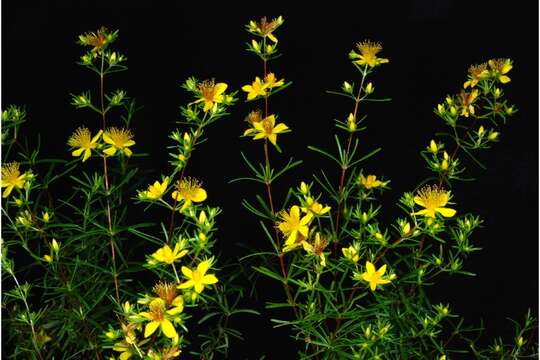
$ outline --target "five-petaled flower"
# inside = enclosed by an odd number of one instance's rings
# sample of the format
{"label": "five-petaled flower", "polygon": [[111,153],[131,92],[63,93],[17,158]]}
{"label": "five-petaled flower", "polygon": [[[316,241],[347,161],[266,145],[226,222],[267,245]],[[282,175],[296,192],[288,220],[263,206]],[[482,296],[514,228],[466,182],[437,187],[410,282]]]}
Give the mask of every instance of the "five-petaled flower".
{"label": "five-petaled flower", "polygon": [[383,276],[386,271],[386,264],[382,266],[376,271],[374,264],[367,260],[366,265],[366,271],[361,274],[361,279],[369,283],[370,289],[375,292],[377,285],[383,285],[392,282],[388,279],[384,279]]}
{"label": "five-petaled flower", "polygon": [[298,237],[303,240],[307,238],[309,230],[309,224],[313,217],[312,213],[307,213],[305,216],[301,217],[300,207],[295,205],[291,207],[290,212],[283,211],[278,215],[282,220],[277,223],[278,229],[287,237],[283,251],[289,251],[301,245],[301,241],[297,241]]}
{"label": "five-petaled flower", "polygon": [[359,260],[359,251],[358,247],[354,245],[351,245],[347,248],[342,248],[342,252],[345,258],[349,260],[355,264],[357,264]]}
{"label": "five-petaled flower", "polygon": [[147,199],[156,200],[161,198],[165,192],[167,188],[169,180],[169,178],[165,177],[161,183],[159,181],[155,181],[153,185],[148,185],[148,190],[140,192],[139,194],[139,198],[143,199]]}
{"label": "five-petaled flower", "polygon": [[6,188],[3,193],[2,197],[4,198],[8,197],[14,188],[22,189],[29,175],[26,172],[21,175],[19,168],[19,163],[15,162],[10,162],[2,165],[1,170],[1,187]]}
{"label": "five-petaled flower", "polygon": [[129,157],[132,155],[132,151],[128,148],[136,143],[132,140],[133,136],[132,132],[128,129],[120,129],[115,127],[111,127],[103,133],[103,140],[111,146],[102,151],[106,154],[110,156],[114,156],[117,151],[124,154]]}
{"label": "five-petaled flower", "polygon": [[175,328],[173,324],[169,319],[170,316],[177,314],[175,308],[168,310],[166,308],[166,303],[163,299],[159,298],[154,298],[149,304],[149,311],[140,313],[138,314],[150,322],[148,322],[145,327],[144,336],[146,338],[153,334],[156,330],[160,327],[164,335],[169,338],[174,338],[178,335]]}
{"label": "five-petaled flower", "polygon": [[440,213],[443,217],[452,217],[456,214],[456,210],[444,207],[448,203],[450,195],[447,191],[438,187],[426,186],[419,190],[417,194],[414,198],[414,202],[419,205],[425,208],[412,214],[414,215],[423,215],[427,217],[434,218],[436,217],[436,213]]}
{"label": "five-petaled flower", "polygon": [[475,114],[475,110],[473,104],[479,95],[478,90],[475,89],[469,93],[462,91],[459,95],[459,99],[462,106],[462,110],[461,115],[467,117],[469,117],[469,115],[473,115]]}
{"label": "five-petaled flower", "polygon": [[329,212],[332,208],[329,206],[324,206],[320,203],[316,201],[313,197],[309,196],[308,195],[305,199],[305,205],[306,206],[302,207],[302,211],[306,213],[310,213],[316,216],[320,216],[325,214]]}
{"label": "five-petaled flower", "polygon": [[96,148],[98,144],[97,143],[103,132],[102,130],[99,130],[97,134],[93,137],[91,137],[91,134],[88,128],[84,127],[80,127],[69,137],[68,144],[72,147],[77,149],[72,151],[72,156],[83,156],[83,162],[87,160],[91,155],[92,150]]}
{"label": "five-petaled flower", "polygon": [[253,136],[253,140],[262,139],[268,139],[276,147],[277,134],[288,132],[289,128],[283,123],[275,124],[276,120],[274,115],[271,115],[259,121],[252,122],[252,128],[246,130],[243,135],[246,136]]}
{"label": "five-petaled flower", "polygon": [[266,96],[268,87],[259,77],[256,77],[254,81],[253,81],[251,85],[244,85],[242,88],[243,91],[248,93],[247,96],[247,100],[252,100],[259,96]]}
{"label": "five-petaled flower", "polygon": [[359,65],[366,65],[370,67],[374,67],[390,61],[385,58],[378,58],[377,55],[382,49],[382,45],[380,43],[369,41],[371,40],[365,40],[365,41],[357,43],[357,48],[360,53],[359,54],[352,50],[349,55],[350,59],[353,59],[353,62]]}
{"label": "five-petaled flower", "polygon": [[199,294],[203,291],[205,285],[211,285],[219,282],[215,275],[211,274],[206,274],[211,264],[211,260],[204,260],[198,264],[197,268],[193,270],[188,268],[184,266],[181,269],[182,273],[189,279],[177,286],[180,289],[185,289],[193,287],[196,293]]}
{"label": "five-petaled flower", "polygon": [[369,175],[365,178],[363,174],[360,174],[360,184],[367,189],[371,189],[380,187],[385,185],[385,183],[379,180],[376,179],[378,178],[374,175]]}
{"label": "five-petaled flower", "polygon": [[284,21],[281,15],[276,19],[271,20],[273,21],[268,21],[266,17],[264,17],[258,22],[251,20],[247,26],[247,30],[252,33],[262,37],[267,37],[275,43],[278,42],[277,38],[271,33],[276,30],[279,26],[283,24]]}
{"label": "five-petaled flower", "polygon": [[490,59],[488,63],[494,77],[498,79],[503,84],[510,82],[512,80],[506,75],[512,68],[512,61],[509,59]]}
{"label": "five-petaled flower", "polygon": [[469,80],[467,80],[464,84],[464,89],[465,89],[470,86],[471,88],[475,87],[478,83],[480,81],[488,77],[489,75],[489,71],[487,70],[487,66],[486,62],[478,65],[471,65],[468,70],[469,74]]}
{"label": "five-petaled flower", "polygon": [[224,102],[225,98],[224,93],[228,86],[226,83],[219,83],[215,84],[213,80],[206,80],[199,84],[200,98],[193,103],[204,102],[203,112],[207,112],[213,108],[215,104]]}
{"label": "five-petaled flower", "polygon": [[171,194],[172,198],[178,201],[183,201],[184,203],[181,209],[181,211],[191,206],[192,202],[201,202],[207,199],[207,195],[206,191],[202,188],[201,184],[198,180],[191,178],[185,178],[176,182],[175,191]]}
{"label": "five-petaled flower", "polygon": [[322,237],[318,231],[315,235],[315,239],[313,243],[310,243],[306,241],[302,241],[302,245],[305,251],[309,253],[313,254],[319,257],[321,266],[324,267],[326,266],[326,259],[324,251],[328,244],[328,241]]}
{"label": "five-petaled flower", "polygon": [[177,260],[181,258],[186,255],[188,251],[185,249],[183,249],[183,245],[179,242],[177,242],[174,247],[174,249],[172,249],[166,244],[151,255],[151,258],[150,262],[153,263],[157,262],[161,262],[169,264],[173,264]]}

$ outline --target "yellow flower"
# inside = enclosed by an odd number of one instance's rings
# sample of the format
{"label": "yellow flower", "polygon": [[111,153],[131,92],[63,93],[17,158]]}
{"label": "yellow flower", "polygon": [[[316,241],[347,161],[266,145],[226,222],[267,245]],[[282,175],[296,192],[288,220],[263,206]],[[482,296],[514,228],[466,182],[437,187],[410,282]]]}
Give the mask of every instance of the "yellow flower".
{"label": "yellow flower", "polygon": [[164,282],[160,282],[153,287],[153,291],[157,294],[159,299],[164,300],[166,307],[171,307],[167,312],[167,314],[172,315],[176,315],[182,312],[184,308],[184,300],[182,295],[177,295],[177,286],[173,283]]}
{"label": "yellow flower", "polygon": [[488,61],[489,66],[491,69],[492,73],[500,82],[504,84],[509,82],[512,80],[506,75],[512,68],[512,61],[509,59],[493,59]]}
{"label": "yellow flower", "polygon": [[276,119],[274,115],[271,115],[258,122],[253,122],[252,124],[253,128],[249,129],[244,132],[244,136],[252,135],[254,140],[261,139],[268,139],[272,144],[276,146],[277,134],[288,132],[289,128],[283,123],[275,124]]}
{"label": "yellow flower", "polygon": [[436,217],[436,213],[440,213],[443,217],[452,217],[456,214],[456,210],[449,208],[443,207],[448,203],[449,197],[449,192],[437,187],[426,186],[419,190],[417,196],[414,197],[414,202],[419,205],[425,208],[417,212],[413,213],[413,215],[423,215],[427,217],[434,218]]}
{"label": "yellow flower", "polygon": [[351,245],[347,248],[342,248],[342,252],[345,258],[349,259],[351,261],[355,264],[359,261],[359,249],[355,246]]}
{"label": "yellow flower", "polygon": [[274,73],[269,73],[265,76],[264,81],[264,86],[269,89],[282,86],[284,83],[284,79],[282,79],[278,81],[277,80]]}
{"label": "yellow flower", "polygon": [[44,261],[48,262],[46,263],[51,263],[53,262],[53,258],[49,255],[44,255],[43,257]]}
{"label": "yellow flower", "polygon": [[470,114],[474,115],[475,114],[475,110],[473,104],[479,94],[477,90],[475,89],[469,93],[465,92],[462,91],[459,96],[460,101],[462,106],[462,110],[461,115],[467,117],[469,117]]}
{"label": "yellow flower", "polygon": [[142,198],[146,198],[154,200],[160,199],[162,197],[166,190],[168,185],[169,179],[167,176],[161,183],[159,181],[155,181],[154,185],[149,185],[147,190],[139,193],[139,197]]}
{"label": "yellow flower", "polygon": [[200,186],[202,185],[198,180],[191,178],[185,178],[176,182],[175,191],[171,194],[172,198],[178,201],[183,201],[184,203],[181,209],[181,211],[191,206],[192,202],[201,202],[207,199],[207,192]]}
{"label": "yellow flower", "polygon": [[307,238],[309,230],[309,224],[313,217],[313,216],[310,212],[301,218],[300,207],[293,205],[289,213],[282,211],[278,216],[283,220],[277,223],[278,229],[287,237],[283,251],[291,250],[300,245],[301,244],[296,241],[300,234],[303,239]]}
{"label": "yellow flower", "polygon": [[71,136],[68,141],[68,144],[72,147],[77,149],[72,152],[72,156],[83,156],[83,162],[87,160],[91,155],[92,150],[97,147],[97,143],[103,132],[101,129],[94,137],[91,137],[91,134],[88,128],[84,127],[79,127]]}
{"label": "yellow flower", "polygon": [[367,65],[373,67],[389,62],[389,60],[384,58],[378,58],[377,55],[382,49],[382,47],[380,43],[373,42],[369,40],[365,40],[365,41],[357,43],[357,48],[360,54],[356,53],[353,49],[349,55],[350,59],[358,59],[353,61],[355,63],[359,65]]}
{"label": "yellow flower", "polygon": [[104,150],[104,153],[110,156],[115,155],[116,151],[123,153],[129,157],[132,155],[132,151],[128,148],[136,143],[132,139],[133,135],[129,129],[119,129],[115,127],[111,127],[103,133],[103,139],[106,143],[111,145],[110,147]]}
{"label": "yellow flower", "polygon": [[181,258],[186,255],[188,251],[186,249],[182,249],[182,244],[178,242],[174,245],[174,249],[172,249],[166,244],[151,255],[152,259],[156,261],[165,263],[169,264],[173,264],[177,260]]}
{"label": "yellow flower", "polygon": [[278,42],[277,38],[271,33],[275,30],[281,25],[282,25],[284,21],[281,15],[278,18],[271,21],[267,21],[266,17],[261,18],[260,22],[250,21],[247,27],[247,30],[252,33],[256,34],[263,37],[267,37],[275,43]]}
{"label": "yellow flower", "polygon": [[149,303],[149,312],[141,312],[139,315],[150,321],[145,327],[144,336],[146,338],[153,334],[156,330],[160,327],[164,335],[169,338],[174,338],[178,336],[175,328],[172,322],[168,319],[168,315],[174,315],[168,312],[175,309],[166,310],[166,304],[164,300],[160,298],[156,298]]}
{"label": "yellow flower", "polygon": [[478,83],[480,81],[484,79],[488,76],[489,76],[489,72],[487,69],[487,65],[486,63],[482,63],[482,64],[470,66],[468,70],[469,74],[469,80],[466,81],[463,86],[465,90],[469,85],[471,88],[475,87]]}
{"label": "yellow flower", "polygon": [[215,275],[206,273],[210,266],[210,260],[205,260],[200,262],[195,270],[190,269],[184,266],[181,269],[182,273],[189,279],[187,281],[177,286],[180,289],[185,289],[193,287],[196,293],[199,294],[203,291],[205,285],[210,285],[219,282]]}
{"label": "yellow flower", "polygon": [[14,188],[22,189],[27,179],[28,175],[26,172],[21,175],[18,162],[10,162],[2,165],[1,170],[1,187],[6,188],[3,193],[2,197],[4,198],[8,197]]}
{"label": "yellow flower", "polygon": [[306,240],[301,243],[306,252],[313,254],[319,257],[321,266],[326,266],[326,260],[324,250],[328,246],[328,241],[320,236],[320,233],[317,232],[313,244],[308,243]]}
{"label": "yellow flower", "polygon": [[387,279],[382,278],[386,271],[386,264],[381,267],[377,271],[374,266],[371,262],[367,261],[366,264],[366,272],[361,274],[361,279],[369,283],[371,291],[375,291],[377,285],[382,285],[390,283],[391,281]]}
{"label": "yellow flower", "polygon": [[377,188],[383,186],[384,186],[384,182],[376,179],[378,178],[374,175],[368,175],[367,178],[362,175],[364,174],[360,174],[360,184],[366,188],[366,189],[370,189]]}
{"label": "yellow flower", "polygon": [[87,33],[83,35],[79,35],[79,43],[83,45],[93,46],[92,53],[97,52],[101,50],[110,42],[114,39],[114,34],[108,32],[107,27],[102,27],[95,32]]}
{"label": "yellow flower", "polygon": [[317,216],[320,216],[325,214],[331,210],[331,206],[324,206],[316,201],[310,196],[306,197],[306,206],[301,209],[306,213],[310,213]]}
{"label": "yellow flower", "polygon": [[244,85],[242,88],[243,91],[248,93],[247,96],[247,100],[252,100],[259,96],[266,96],[267,94],[267,85],[258,77],[257,76],[251,85]]}
{"label": "yellow flower", "polygon": [[203,111],[207,112],[213,108],[214,104],[222,103],[225,99],[224,93],[228,86],[226,83],[219,83],[215,84],[214,81],[206,80],[199,84],[200,98],[194,103],[200,102],[204,102],[204,106]]}

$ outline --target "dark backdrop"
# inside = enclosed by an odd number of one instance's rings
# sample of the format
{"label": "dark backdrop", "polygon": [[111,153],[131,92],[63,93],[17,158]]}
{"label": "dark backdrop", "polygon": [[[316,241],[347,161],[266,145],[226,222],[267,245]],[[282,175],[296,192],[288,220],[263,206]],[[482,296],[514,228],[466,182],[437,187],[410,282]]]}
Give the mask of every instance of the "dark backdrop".
{"label": "dark backdrop", "polygon": [[[2,104],[26,104],[30,119],[25,134],[33,139],[38,132],[42,133],[44,154],[69,157],[64,140],[82,123],[92,127],[90,117],[70,107],[69,94],[96,88],[95,78],[75,64],[83,50],[75,42],[78,34],[104,26],[121,31],[116,46],[128,55],[129,72],[114,76],[110,86],[124,88],[144,106],[133,122],[137,144],[134,150],[148,152],[157,172],[167,172],[166,139],[179,115],[178,106],[190,100],[179,84],[190,75],[227,82],[231,89],[238,89],[262,71],[259,60],[243,51],[251,38],[243,26],[252,18],[284,16],[286,23],[277,33],[284,56],[271,64],[271,70],[295,84],[271,100],[271,107],[294,131],[279,138],[286,153],[306,160],[304,165],[276,187],[294,186],[322,167],[331,172],[331,164],[305,149],[310,143],[330,148],[334,118],[348,114],[351,104],[324,91],[338,89],[343,80],[356,81],[357,75],[346,56],[356,42],[365,38],[382,42],[390,63],[379,68],[373,80],[378,95],[393,98],[392,103],[366,105],[368,131],[361,134],[361,147],[364,152],[382,143],[383,151],[365,166],[370,170],[392,180],[392,189],[382,199],[394,203],[403,191],[409,191],[428,174],[418,153],[444,124],[431,111],[449,93],[459,92],[469,65],[495,57],[511,57],[515,64],[505,91],[520,110],[502,130],[501,142],[480,157],[489,169],[468,168],[479,182],[459,184],[454,191],[459,212],[473,211],[485,219],[485,228],[478,231],[475,240],[484,250],[474,255],[464,269],[477,273],[477,277],[445,277],[433,290],[434,299],[452,304],[453,312],[464,315],[472,323],[484,318],[488,335],[512,335],[507,317],[522,318],[529,306],[537,313],[538,273],[538,40],[537,5],[534,1],[496,3],[492,1],[459,2],[438,0],[386,2],[380,5],[364,1],[317,4],[309,2],[286,6],[263,2],[217,4],[204,1],[168,1],[164,2],[134,1],[35,1],[3,1],[2,44]],[[224,207],[219,224],[220,249],[229,257],[241,253],[237,243],[266,247],[254,218],[241,207],[239,199],[263,190],[247,185],[227,184],[228,180],[247,173],[239,154],[241,149],[257,157],[260,145],[239,137],[246,125],[242,120],[253,105],[240,103],[228,118],[218,123],[209,133],[210,140],[196,152],[188,172],[205,180],[210,203]],[[252,358],[264,352],[271,360],[280,354],[291,359],[293,346],[285,330],[272,330],[267,317],[245,318],[234,323],[245,333],[246,343],[235,343],[232,358]],[[247,304],[261,309],[264,300],[281,298],[280,288],[265,283],[265,299],[246,299]],[[395,208],[385,206],[386,217],[391,218]],[[245,231],[238,232],[239,222],[245,225]]]}

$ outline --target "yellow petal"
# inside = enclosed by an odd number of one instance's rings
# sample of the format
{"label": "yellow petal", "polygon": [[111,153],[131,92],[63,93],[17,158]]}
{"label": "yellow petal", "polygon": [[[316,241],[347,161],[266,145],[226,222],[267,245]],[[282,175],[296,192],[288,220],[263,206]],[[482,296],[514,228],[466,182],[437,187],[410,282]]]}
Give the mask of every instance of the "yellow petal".
{"label": "yellow petal", "polygon": [[84,148],[81,148],[77,149],[72,152],[72,156],[76,157],[81,155],[85,149]]}
{"label": "yellow petal", "polygon": [[106,154],[110,156],[116,155],[115,154],[116,152],[116,148],[113,146],[112,146],[108,148],[103,151]]}
{"label": "yellow petal", "polygon": [[113,145],[114,145],[114,142],[108,133],[104,133],[103,136],[103,140],[107,143]]}
{"label": "yellow petal", "polygon": [[375,291],[377,286],[377,283],[373,281],[370,281],[370,289],[373,291]]}
{"label": "yellow petal", "polygon": [[375,268],[373,264],[369,261],[367,261],[366,264],[366,270],[368,274],[372,274],[375,273]]}
{"label": "yellow petal", "polygon": [[385,263],[381,268],[380,267],[378,271],[377,269],[377,273],[381,276],[385,274],[387,266],[386,265]]}
{"label": "yellow petal", "polygon": [[171,195],[174,200],[179,201],[183,200],[183,198],[179,192],[175,190],[176,191],[173,191]]}
{"label": "yellow petal", "polygon": [[274,127],[273,132],[274,133],[281,133],[289,129],[285,124],[281,123]]}
{"label": "yellow petal", "polygon": [[12,191],[14,187],[13,185],[8,185],[4,192],[3,193],[3,198],[5,198],[9,196]]}
{"label": "yellow petal", "polygon": [[216,97],[220,95],[227,89],[228,85],[224,83],[217,83],[214,88],[214,97]]}
{"label": "yellow petal", "polygon": [[214,284],[218,282],[218,280],[216,276],[212,274],[208,274],[210,275],[205,275],[202,279],[202,283],[207,285]]}
{"label": "yellow petal", "polygon": [[276,146],[277,139],[277,135],[275,134],[271,134],[267,136],[270,142],[275,146]]}
{"label": "yellow petal", "polygon": [[300,216],[300,209],[297,205],[293,205],[290,211],[291,218],[292,217],[298,219]]}
{"label": "yellow petal", "polygon": [[177,333],[172,323],[167,319],[163,319],[161,322],[161,329],[165,335],[166,336],[169,338],[173,338],[177,336]]}
{"label": "yellow petal", "polygon": [[198,282],[199,283],[195,283],[194,289],[195,287],[195,292],[199,294],[204,290],[204,285],[202,283]]}
{"label": "yellow petal", "polygon": [[309,236],[308,235],[309,230],[308,226],[301,226],[298,230],[298,232],[305,237]]}
{"label": "yellow petal", "polygon": [[502,75],[499,77],[499,81],[504,84],[505,84],[511,81],[511,80],[508,76],[504,75]]}
{"label": "yellow petal", "polygon": [[181,267],[181,272],[187,277],[191,279],[193,277],[193,273],[192,270],[184,266]]}
{"label": "yellow petal", "polygon": [[278,41],[278,40],[272,33],[268,33],[270,34],[267,34],[267,37],[275,43],[279,42]]}
{"label": "yellow petal", "polygon": [[90,149],[86,149],[84,153],[83,160],[84,163],[91,155],[91,151]]}
{"label": "yellow petal", "polygon": [[197,188],[194,192],[193,196],[191,200],[195,202],[201,202],[207,199],[207,194],[205,190],[201,188]]}
{"label": "yellow petal", "polygon": [[124,148],[123,151],[127,157],[131,157],[132,155],[132,151],[128,148]]}
{"label": "yellow petal", "polygon": [[195,282],[193,280],[189,280],[183,283],[178,285],[177,288],[180,289],[184,289],[189,288],[194,286]]}
{"label": "yellow petal", "polygon": [[157,321],[151,321],[146,325],[144,335],[145,338],[148,337],[154,333],[159,326],[161,324]]}
{"label": "yellow petal", "polygon": [[414,198],[414,202],[418,205],[425,207],[425,203],[424,202],[419,196],[415,196]]}
{"label": "yellow petal", "polygon": [[448,208],[438,208],[434,211],[438,212],[445,217],[452,217],[456,214],[456,210]]}
{"label": "yellow petal", "polygon": [[91,139],[91,143],[93,143],[97,142],[97,141],[101,136],[103,134],[103,130],[99,130],[99,132]]}
{"label": "yellow petal", "polygon": [[205,274],[208,269],[209,269],[210,264],[211,263],[207,260],[200,262],[197,267],[197,270],[201,276]]}

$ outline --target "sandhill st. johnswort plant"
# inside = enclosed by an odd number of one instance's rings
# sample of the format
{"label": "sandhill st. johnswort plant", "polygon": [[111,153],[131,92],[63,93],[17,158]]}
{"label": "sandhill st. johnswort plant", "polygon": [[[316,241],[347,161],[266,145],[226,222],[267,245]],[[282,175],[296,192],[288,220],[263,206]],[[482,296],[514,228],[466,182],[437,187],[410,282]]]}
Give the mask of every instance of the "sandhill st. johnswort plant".
{"label": "sandhill st. johnswort plant", "polygon": [[[467,213],[459,206],[463,196],[455,182],[470,178],[467,163],[482,165],[477,154],[494,146],[501,136],[501,126],[517,112],[502,90],[511,82],[512,60],[492,59],[472,67],[459,92],[434,105],[435,121],[447,128],[431,138],[418,139],[429,174],[417,174],[418,186],[401,195],[397,207],[385,205],[384,211],[394,219],[390,224],[382,220],[381,192],[390,190],[390,182],[371,160],[382,148],[368,149],[360,139],[368,135],[366,102],[385,107],[384,83],[374,85],[372,74],[392,65],[379,42],[360,40],[348,54],[357,75],[330,93],[350,102],[344,110],[338,110],[334,152],[314,145],[308,148],[335,163],[337,167],[293,180],[302,161],[283,157],[283,139],[305,130],[293,126],[297,121],[279,115],[270,98],[287,95],[291,82],[272,65],[279,54],[284,17],[249,21],[247,50],[261,61],[257,74],[237,74],[245,86],[233,92],[224,80],[187,78],[181,86],[190,96],[160,156],[169,159],[170,168],[147,169],[139,123],[140,107],[125,89],[111,89],[111,76],[127,70],[127,57],[114,47],[120,33],[103,28],[80,35],[77,42],[84,49],[78,63],[94,76],[88,90],[71,94],[71,103],[77,110],[69,124],[71,135],[55,140],[66,144],[64,157],[55,159],[41,152],[40,141],[28,136],[26,108],[9,104],[2,110],[2,230],[1,255],[3,283],[2,306],[3,351],[10,359],[133,359],[228,358],[232,338],[242,338],[239,331],[231,327],[231,316],[243,313],[251,317],[257,312],[239,307],[245,290],[238,278],[249,269],[255,281],[260,274],[278,282],[284,300],[267,303],[273,325],[289,329],[297,349],[287,358],[314,359],[517,359],[538,357],[533,337],[536,323],[529,311],[523,323],[515,323],[514,338],[496,339],[486,349],[479,344],[483,331],[453,312],[449,303],[431,304],[428,287],[448,274],[470,275],[466,261],[479,249],[472,236],[482,223],[479,215]],[[239,262],[232,256],[223,260],[216,248],[220,201],[227,193],[214,194],[204,183],[205,174],[195,177],[189,166],[208,135],[208,126],[226,126],[225,118],[239,96],[250,106],[241,136],[257,150],[240,154],[251,174],[235,181],[254,181],[261,189],[253,201],[248,193],[241,204],[260,220],[261,232],[248,234],[252,251]],[[229,238],[248,240],[234,232]],[[260,282],[252,281],[255,292]]]}
{"label": "sandhill st. johnswort plant", "polygon": [[[349,107],[335,123],[338,132],[334,137],[337,151],[332,152],[314,145],[308,147],[316,154],[328,158],[338,166],[331,173],[322,169],[310,178],[299,179],[288,190],[284,199],[275,198],[272,185],[279,179],[281,188],[291,180],[299,161],[288,161],[282,169],[274,169],[270,163],[270,149],[282,150],[278,144],[283,133],[291,131],[288,121],[279,119],[269,107],[269,98],[290,84],[271,72],[268,62],[279,55],[276,31],[285,22],[281,16],[272,20],[250,21],[246,28],[253,37],[247,49],[263,61],[263,73],[242,88],[249,104],[261,99],[263,110],[253,110],[247,116],[249,128],[242,134],[262,143],[265,155],[261,164],[255,164],[256,152],[242,156],[252,174],[235,180],[260,182],[262,195],[256,195],[256,202],[243,200],[244,207],[259,218],[262,229],[259,242],[250,240],[254,252],[245,258],[253,266],[254,274],[262,274],[278,282],[283,288],[283,302],[267,302],[267,309],[282,309],[281,316],[271,320],[276,327],[288,327],[297,343],[298,354],[290,357],[305,359],[448,359],[456,358],[499,359],[531,358],[538,354],[532,336],[536,323],[529,312],[522,324],[515,323],[515,338],[504,341],[498,337],[489,348],[481,348],[477,342],[483,329],[465,325],[465,320],[452,312],[449,304],[431,304],[426,288],[447,274],[471,275],[465,265],[471,254],[480,249],[473,244],[472,234],[483,223],[478,215],[461,212],[459,205],[460,194],[452,192],[452,185],[466,176],[463,156],[481,164],[475,154],[493,146],[500,136],[500,126],[517,111],[506,99],[502,87],[510,81],[511,59],[493,59],[470,68],[467,80],[458,94],[449,96],[435,110],[435,114],[449,130],[438,134],[421,154],[433,176],[418,174],[419,186],[402,195],[394,214],[394,222],[386,225],[380,218],[381,209],[380,194],[389,190],[390,180],[378,175],[384,169],[373,169],[377,165],[370,161],[382,148],[366,149],[358,139],[368,134],[364,103],[377,102],[381,106],[390,99],[378,98],[370,76],[376,71],[382,71],[391,61],[384,57],[382,44],[371,40],[362,40],[349,52],[349,58],[358,75],[356,79],[345,81],[338,91],[327,91],[349,101]],[[264,238],[270,242],[270,251],[265,245]],[[384,92],[382,83],[376,91]]]}

